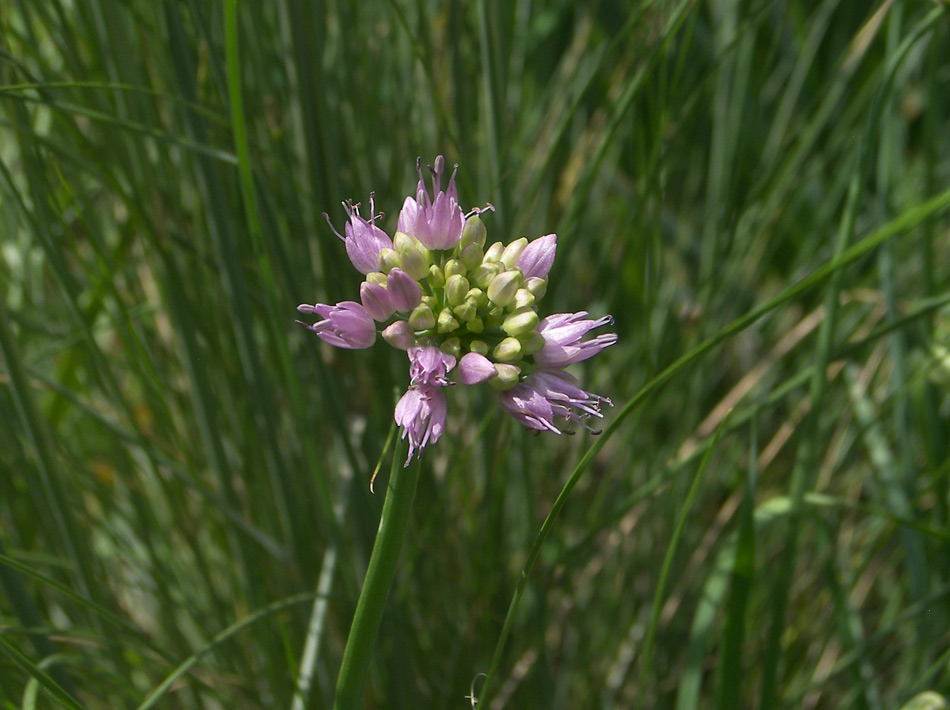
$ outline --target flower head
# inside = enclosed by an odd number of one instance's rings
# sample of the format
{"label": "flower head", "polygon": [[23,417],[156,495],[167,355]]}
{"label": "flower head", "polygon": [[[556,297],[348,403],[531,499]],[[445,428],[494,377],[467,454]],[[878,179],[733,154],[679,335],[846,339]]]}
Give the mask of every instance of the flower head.
{"label": "flower head", "polygon": [[371,218],[369,222],[359,215],[359,205],[348,202],[343,203],[348,215],[349,219],[344,229],[345,236],[340,235],[333,227],[328,215],[324,213],[325,218],[336,236],[345,242],[347,253],[355,268],[364,274],[378,271],[379,254],[384,248],[392,249],[393,245],[392,241],[386,233],[375,225],[375,211],[374,196],[371,192],[370,199]]}
{"label": "flower head", "polygon": [[406,465],[410,462],[414,453],[421,450],[430,443],[436,443],[444,430],[447,408],[445,397],[439,385],[412,385],[396,404],[394,416],[397,424],[403,428],[402,439],[409,438],[409,449]]}
{"label": "flower head", "polygon": [[427,385],[446,386],[451,384],[446,376],[455,367],[456,358],[446,353],[437,347],[426,346],[409,348],[408,353],[410,361],[410,370],[411,384],[416,385],[420,384]]}
{"label": "flower head", "polygon": [[445,388],[451,385],[475,386],[485,383],[499,392],[501,408],[529,429],[562,433],[579,425],[593,431],[589,421],[599,417],[606,398],[584,391],[565,367],[592,357],[618,341],[615,333],[587,336],[592,330],[614,323],[610,316],[593,319],[584,311],[539,317],[538,306],[548,289],[548,279],[558,247],[555,234],[487,244],[487,229],[480,217],[493,208],[473,209],[466,218],[459,204],[454,170],[443,192],[444,159],[440,156],[433,162],[431,196],[417,160],[418,183],[415,195],[406,198],[392,239],[377,226],[372,194],[370,222],[359,216],[358,205],[346,203],[349,218],[343,238],[351,262],[366,276],[360,287],[361,304],[349,300],[335,305],[302,305],[299,310],[323,318],[313,325],[303,324],[332,346],[350,349],[370,347],[376,339],[377,321],[385,342],[408,353],[410,385],[396,406],[394,417],[409,442],[409,459],[440,438],[445,428],[447,407]]}
{"label": "flower head", "polygon": [[593,432],[587,422],[591,417],[602,418],[601,402],[613,406],[607,398],[587,392],[580,388],[575,378],[563,370],[548,370],[540,369],[531,374],[520,384],[500,394],[501,406],[514,418],[529,428],[549,431],[560,434],[563,430],[558,426],[559,422],[568,425],[578,423]]}
{"label": "flower head", "polygon": [[362,349],[370,347],[375,341],[376,333],[374,321],[361,304],[351,301],[345,301],[335,305],[317,304],[313,306],[305,304],[298,306],[298,312],[318,315],[325,319],[312,325],[296,321],[315,333],[323,340],[331,345],[344,349]]}
{"label": "flower head", "polygon": [[566,313],[551,315],[540,321],[537,331],[544,337],[544,345],[535,356],[536,362],[545,367],[563,367],[589,358],[617,342],[618,336],[614,333],[603,334],[586,341],[581,340],[592,329],[613,323],[612,317],[606,316],[595,320],[587,319],[588,312],[582,311],[574,314]]}
{"label": "flower head", "polygon": [[464,216],[458,202],[458,196],[455,181],[456,165],[445,191],[441,189],[442,176],[444,172],[444,159],[440,154],[435,161],[435,167],[431,168],[434,199],[430,199],[421,169],[421,163],[417,160],[417,169],[419,176],[415,200],[411,196],[406,198],[399,216],[397,230],[413,236],[427,248],[435,250],[445,250],[453,248],[459,241],[464,224]]}

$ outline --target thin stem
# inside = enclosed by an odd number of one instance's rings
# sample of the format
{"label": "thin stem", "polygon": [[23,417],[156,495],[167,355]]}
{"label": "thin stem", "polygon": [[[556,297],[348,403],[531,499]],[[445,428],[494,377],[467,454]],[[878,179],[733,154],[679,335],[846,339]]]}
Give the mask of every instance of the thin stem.
{"label": "thin stem", "polygon": [[334,706],[335,710],[343,710],[361,707],[367,675],[374,656],[373,650],[405,532],[409,524],[410,514],[419,476],[420,462],[416,461],[407,467],[402,466],[402,456],[406,451],[406,442],[401,442],[395,450],[388,488],[377,535],[345,649],[336,688]]}

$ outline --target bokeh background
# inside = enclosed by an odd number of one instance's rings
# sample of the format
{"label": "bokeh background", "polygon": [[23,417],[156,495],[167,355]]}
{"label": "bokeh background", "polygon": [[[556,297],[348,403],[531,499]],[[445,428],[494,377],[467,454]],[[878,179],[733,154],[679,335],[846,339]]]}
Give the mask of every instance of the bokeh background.
{"label": "bokeh background", "polygon": [[[297,304],[355,299],[360,279],[321,214],[343,226],[342,200],[375,201],[390,234],[403,198],[414,190],[416,156],[456,163],[463,207],[496,206],[485,218],[491,241],[558,233],[558,256],[541,313],[586,310],[614,316],[620,344],[574,369],[586,388],[612,398],[601,437],[532,435],[500,412],[490,390],[451,391],[448,433],[425,453],[413,517],[381,627],[366,699],[367,708],[472,708],[528,556],[559,493],[570,487],[529,575],[492,686],[492,708],[897,708],[927,690],[935,708],[950,691],[950,292],[950,10],[945,2],[740,0],[463,1],[7,0],[0,7],[0,698],[3,708],[327,708],[384,499],[394,403],[408,380],[406,355],[381,343],[366,351],[334,351],[294,323]],[[368,480],[381,463],[375,495]]]}

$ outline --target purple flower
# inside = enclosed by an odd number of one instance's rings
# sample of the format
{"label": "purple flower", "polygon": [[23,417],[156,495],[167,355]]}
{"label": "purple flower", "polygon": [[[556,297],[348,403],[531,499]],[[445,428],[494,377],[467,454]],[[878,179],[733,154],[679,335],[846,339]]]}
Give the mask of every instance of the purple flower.
{"label": "purple flower", "polygon": [[566,424],[579,423],[593,433],[598,433],[586,423],[592,417],[601,418],[601,402],[613,406],[609,399],[585,391],[578,387],[576,379],[562,370],[554,369],[549,370],[541,369],[531,374],[520,384],[500,394],[501,407],[526,427],[538,430],[545,430],[560,434],[562,430],[556,425],[559,420]]}
{"label": "purple flower", "polygon": [[591,329],[614,323],[612,317],[608,315],[596,320],[587,319],[588,312],[582,311],[574,314],[566,313],[551,315],[541,320],[537,330],[545,338],[545,343],[541,350],[534,355],[535,362],[544,367],[561,367],[588,359],[617,342],[618,336],[614,333],[603,334],[586,341],[580,341]]}
{"label": "purple flower", "polygon": [[493,363],[485,356],[476,352],[469,352],[460,359],[459,363],[458,376],[459,382],[465,385],[473,385],[485,382],[498,376],[498,373]]}
{"label": "purple flower", "polygon": [[408,350],[416,345],[416,341],[415,334],[408,322],[401,320],[397,320],[382,331],[383,338],[391,345],[396,348],[409,351]]}
{"label": "purple flower", "polygon": [[411,386],[398,402],[395,409],[395,422],[403,428],[402,439],[409,438],[409,451],[405,466],[411,461],[414,452],[422,450],[430,441],[434,444],[444,431],[447,408],[445,397],[440,386],[422,384]]}
{"label": "purple flower", "polygon": [[416,192],[416,198],[407,197],[400,213],[397,226],[398,231],[413,235],[426,247],[433,250],[443,250],[453,248],[459,241],[464,223],[464,216],[458,202],[458,195],[455,183],[455,169],[445,191],[441,191],[441,181],[444,170],[444,159],[440,154],[435,161],[435,166],[432,170],[432,185],[435,198],[431,200],[425,185],[419,161],[417,159],[417,169],[419,176]]}
{"label": "purple flower", "polygon": [[387,320],[393,313],[396,309],[391,298],[389,293],[385,287],[379,284],[367,281],[364,281],[360,287],[360,299],[364,308],[373,319],[381,322]]}
{"label": "purple flower", "polygon": [[398,268],[393,268],[390,272],[387,279],[387,288],[390,298],[395,310],[401,312],[410,312],[421,302],[422,294],[420,285],[409,274]]}
{"label": "purple flower", "polygon": [[556,242],[557,238],[554,233],[535,239],[528,243],[517,262],[517,266],[521,269],[524,279],[535,277],[546,278],[554,262],[556,251]]}
{"label": "purple flower", "polygon": [[313,306],[306,304],[299,305],[297,309],[300,313],[316,314],[325,319],[312,325],[296,321],[315,333],[323,340],[333,346],[345,349],[362,349],[370,347],[375,341],[376,336],[375,323],[366,310],[361,304],[351,301],[345,301],[335,305],[317,304]]}
{"label": "purple flower", "polygon": [[410,376],[412,385],[423,385],[446,386],[452,383],[445,377],[454,367],[456,363],[456,358],[433,346],[409,348],[408,353],[410,361]]}
{"label": "purple flower", "polygon": [[298,311],[321,318],[314,324],[301,323],[327,343],[339,348],[362,349],[375,343],[378,325],[385,342],[408,353],[410,384],[395,408],[395,419],[409,445],[409,460],[442,436],[446,420],[446,386],[488,384],[499,393],[502,408],[528,428],[559,433],[574,430],[578,424],[590,429],[589,420],[601,417],[601,406],[609,400],[583,390],[564,367],[587,359],[617,342],[617,334],[587,335],[595,329],[614,322],[610,316],[592,320],[586,312],[554,314],[541,320],[538,305],[549,287],[548,280],[557,252],[557,234],[515,239],[506,246],[497,241],[486,249],[487,229],[479,216],[486,210],[473,209],[466,218],[458,200],[455,168],[443,189],[446,161],[440,154],[429,168],[432,178],[428,187],[418,158],[416,164],[419,179],[414,193],[404,200],[393,239],[377,226],[374,195],[370,192],[368,220],[360,216],[360,206],[348,200],[344,205],[348,217],[341,240],[354,267],[365,275],[359,290],[359,303],[300,305]]}
{"label": "purple flower", "polygon": [[371,220],[368,222],[359,215],[359,204],[343,203],[350,219],[345,226],[345,237],[339,234],[333,227],[328,214],[323,214],[335,235],[345,242],[346,251],[355,268],[365,275],[379,270],[378,260],[380,251],[385,248],[392,249],[393,245],[392,241],[386,233],[375,225],[375,209],[373,192],[370,196]]}

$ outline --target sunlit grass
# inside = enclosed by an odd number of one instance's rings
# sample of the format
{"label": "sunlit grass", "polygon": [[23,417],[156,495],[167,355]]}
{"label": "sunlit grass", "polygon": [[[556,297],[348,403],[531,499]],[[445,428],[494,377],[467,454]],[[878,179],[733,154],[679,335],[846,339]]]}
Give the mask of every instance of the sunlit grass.
{"label": "sunlit grass", "polygon": [[558,254],[542,313],[581,310],[614,315],[620,344],[576,368],[588,389],[612,398],[601,437],[531,435],[502,414],[488,391],[450,392],[448,432],[423,458],[412,519],[383,619],[366,697],[367,707],[470,707],[490,671],[491,708],[898,707],[925,689],[950,696],[950,452],[948,448],[950,189],[950,15],[940,3],[504,3],[202,3],[12,1],[0,10],[0,695],[4,707],[328,708],[382,508],[394,403],[407,384],[405,356],[393,349],[336,352],[293,323],[297,304],[353,299],[360,280],[320,214],[343,223],[342,199],[375,200],[391,233],[401,201],[415,186],[415,156],[458,162],[463,206],[495,205],[487,229],[503,241],[558,232]]}

